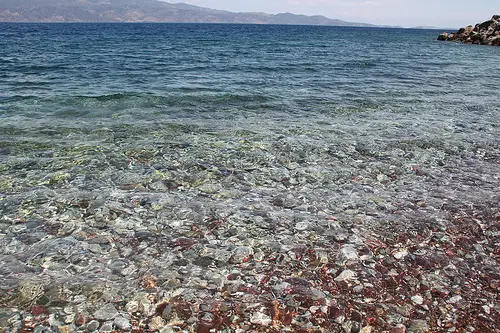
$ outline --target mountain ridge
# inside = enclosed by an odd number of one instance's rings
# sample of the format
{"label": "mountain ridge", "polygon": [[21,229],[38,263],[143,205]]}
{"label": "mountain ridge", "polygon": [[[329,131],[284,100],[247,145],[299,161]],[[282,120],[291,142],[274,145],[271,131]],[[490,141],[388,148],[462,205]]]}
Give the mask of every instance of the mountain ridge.
{"label": "mountain ridge", "polygon": [[208,8],[182,3],[173,3],[156,0],[143,0],[139,1],[129,0],[3,0],[0,6],[0,22],[148,22],[181,23],[228,23],[310,25],[376,27],[376,25],[332,19],[321,15],[310,16],[288,13],[270,14],[258,12],[233,12]]}

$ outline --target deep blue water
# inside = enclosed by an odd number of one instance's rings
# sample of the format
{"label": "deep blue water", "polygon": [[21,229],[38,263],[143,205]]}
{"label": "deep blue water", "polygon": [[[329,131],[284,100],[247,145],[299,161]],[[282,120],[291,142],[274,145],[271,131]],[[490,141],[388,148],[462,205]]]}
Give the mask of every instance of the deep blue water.
{"label": "deep blue water", "polygon": [[416,107],[457,107],[465,103],[484,105],[498,101],[497,89],[500,53],[498,48],[469,46],[436,41],[437,30],[379,29],[361,28],[294,26],[161,24],[0,24],[0,116],[5,119],[27,115],[32,118],[51,117],[105,117],[118,113],[124,115],[130,112],[146,118],[176,114],[195,115],[199,113],[238,112],[333,113],[348,111],[367,112],[380,109],[396,112],[413,112]]}

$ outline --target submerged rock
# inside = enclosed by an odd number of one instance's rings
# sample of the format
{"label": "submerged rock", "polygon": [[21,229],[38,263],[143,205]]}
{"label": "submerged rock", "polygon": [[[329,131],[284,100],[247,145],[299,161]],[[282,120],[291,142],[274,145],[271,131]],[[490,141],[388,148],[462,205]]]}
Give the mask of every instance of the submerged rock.
{"label": "submerged rock", "polygon": [[250,319],[251,324],[255,324],[264,326],[268,326],[272,323],[272,319],[267,315],[260,312],[256,312],[258,313],[254,313]]}
{"label": "submerged rock", "polygon": [[99,320],[108,320],[112,319],[118,315],[118,311],[116,309],[112,304],[108,303],[101,308],[95,312],[94,317]]}
{"label": "submerged rock", "polygon": [[[121,143],[99,153],[105,163],[85,170],[86,159],[77,165],[62,165],[33,173],[31,163],[9,171],[5,186],[0,185],[0,306],[0,326],[16,332],[24,325],[24,332],[81,331],[234,332],[261,331],[389,332],[393,333],[441,331],[447,327],[475,326],[476,331],[494,331],[499,312],[494,300],[500,285],[496,256],[498,230],[498,150],[491,125],[486,147],[463,139],[473,132],[464,132],[464,136],[442,138],[439,130],[427,140],[411,139],[403,141],[397,134],[379,142],[357,144],[327,124],[281,135],[271,131],[247,133],[244,139],[220,131],[175,133],[179,140],[193,142],[190,146],[148,149],[150,142],[160,145],[145,127],[142,141],[125,131]],[[66,156],[68,151],[55,150],[55,155]],[[280,122],[280,132],[291,126]]]}

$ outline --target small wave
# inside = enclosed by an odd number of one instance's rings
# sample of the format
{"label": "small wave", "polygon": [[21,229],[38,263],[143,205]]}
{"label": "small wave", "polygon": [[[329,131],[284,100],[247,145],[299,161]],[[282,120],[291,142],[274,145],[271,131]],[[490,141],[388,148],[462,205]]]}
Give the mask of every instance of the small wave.
{"label": "small wave", "polygon": [[226,108],[242,107],[240,109],[250,109],[261,106],[273,100],[270,96],[258,94],[230,93],[210,93],[205,90],[198,94],[193,94],[182,92],[170,95],[158,95],[131,93],[120,93],[90,96],[84,96],[80,95],[59,97],[41,98],[30,96],[18,96],[9,98],[10,102],[20,102],[24,104],[37,104],[39,111],[59,118],[104,117],[110,117],[118,113],[122,115],[143,113],[145,117],[148,112],[159,109],[160,113],[183,110],[187,112],[190,110],[207,111],[213,110],[222,111]]}
{"label": "small wave", "polygon": [[92,101],[105,102],[116,101],[133,98],[136,96],[134,94],[118,93],[115,94],[111,94],[92,96],[76,96],[75,95],[74,100],[79,101]]}
{"label": "small wave", "polygon": [[11,95],[13,96],[5,95],[6,96],[0,95],[0,102],[3,103],[1,104],[6,103],[26,102],[33,101],[39,99],[37,96],[29,95]]}
{"label": "small wave", "polygon": [[63,65],[35,65],[31,64],[33,65],[19,66],[18,66],[17,70],[22,73],[39,73],[41,72],[46,73],[59,71],[68,69],[68,67]]}
{"label": "small wave", "polygon": [[377,63],[370,61],[355,61],[351,62],[347,62],[343,65],[347,68],[372,68],[377,67]]}
{"label": "small wave", "polygon": [[1,57],[3,58],[0,58],[0,64],[10,64],[15,63],[14,58],[12,57],[10,57],[10,59],[5,57]]}
{"label": "small wave", "polygon": [[53,113],[53,115],[59,118],[77,118],[84,117],[88,116],[91,112],[90,110],[79,109],[71,108],[63,108],[65,109],[58,110]]}
{"label": "small wave", "polygon": [[[68,97],[66,100],[67,103],[74,103],[74,102],[87,104],[90,103],[96,103],[130,102],[137,106],[164,106],[195,103],[240,102],[263,102],[270,101],[272,98],[258,94],[237,94],[233,93],[197,94],[183,94],[166,96],[145,94],[127,93],[118,93],[114,94],[111,94],[95,96],[82,96]],[[190,91],[210,91],[207,89],[196,89],[194,88]]]}
{"label": "small wave", "polygon": [[203,92],[214,93],[221,92],[219,91],[221,90],[208,87],[179,87],[174,89],[177,91],[184,93],[196,93]]}

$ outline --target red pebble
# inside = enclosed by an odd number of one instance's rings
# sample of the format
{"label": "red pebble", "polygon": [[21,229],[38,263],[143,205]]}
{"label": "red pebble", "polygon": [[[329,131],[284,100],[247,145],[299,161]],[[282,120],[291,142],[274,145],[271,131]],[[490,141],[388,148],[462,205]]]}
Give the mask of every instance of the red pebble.
{"label": "red pebble", "polygon": [[31,314],[35,316],[47,315],[48,317],[49,313],[49,312],[47,308],[43,306],[37,305],[35,305],[31,307]]}
{"label": "red pebble", "polygon": [[390,333],[406,333],[407,331],[405,326],[400,324],[396,327],[391,329]]}

